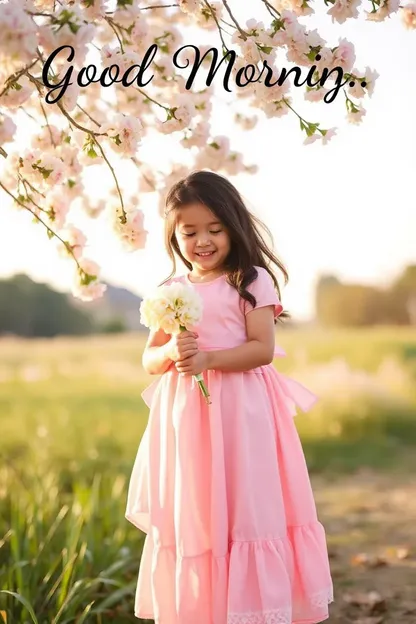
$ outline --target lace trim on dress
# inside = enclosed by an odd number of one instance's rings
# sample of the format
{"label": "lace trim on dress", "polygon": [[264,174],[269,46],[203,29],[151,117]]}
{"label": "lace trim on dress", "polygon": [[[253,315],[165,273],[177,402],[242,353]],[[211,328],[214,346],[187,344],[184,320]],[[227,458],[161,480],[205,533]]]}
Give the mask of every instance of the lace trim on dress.
{"label": "lace trim on dress", "polygon": [[331,589],[325,590],[313,595],[309,598],[310,604],[315,607],[320,608],[325,607],[334,601],[333,590],[331,587]]}
{"label": "lace trim on dress", "polygon": [[[292,610],[290,607],[285,609],[240,613],[228,613],[227,624],[292,624]],[[308,600],[309,604],[316,608],[324,608],[333,602],[333,589],[328,589],[311,596]]]}
{"label": "lace trim on dress", "polygon": [[291,624],[291,608],[282,609],[266,611],[245,613],[228,613],[227,624]]}

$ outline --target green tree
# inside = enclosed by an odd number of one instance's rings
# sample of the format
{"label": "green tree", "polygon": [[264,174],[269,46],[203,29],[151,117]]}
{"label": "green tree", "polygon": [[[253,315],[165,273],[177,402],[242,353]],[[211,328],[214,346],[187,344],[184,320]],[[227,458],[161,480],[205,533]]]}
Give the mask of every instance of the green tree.
{"label": "green tree", "polygon": [[26,337],[50,337],[61,334],[71,335],[88,334],[95,330],[95,325],[91,315],[74,307],[67,296],[52,289],[47,285],[34,282],[28,276],[21,274],[6,280],[0,280],[0,334],[10,333]]}

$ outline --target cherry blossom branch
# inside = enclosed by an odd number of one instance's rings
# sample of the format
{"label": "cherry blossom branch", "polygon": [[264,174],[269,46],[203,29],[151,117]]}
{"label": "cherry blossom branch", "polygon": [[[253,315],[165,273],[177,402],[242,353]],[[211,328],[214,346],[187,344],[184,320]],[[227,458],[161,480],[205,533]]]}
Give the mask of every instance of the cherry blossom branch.
{"label": "cherry blossom branch", "polygon": [[18,110],[21,110],[31,119],[35,122],[38,123],[38,120],[26,110],[24,106],[20,105],[22,106],[17,107],[20,109]]}
{"label": "cherry blossom branch", "polygon": [[[105,133],[99,133],[92,130],[81,125],[76,121],[72,117],[64,108],[61,101],[54,102],[58,107],[62,113],[68,120],[70,123],[78,129],[88,134],[91,134],[97,136],[109,136]],[[42,89],[45,85],[39,79],[32,75],[28,72],[25,73],[29,78],[37,87],[40,94],[41,94],[41,90],[39,90],[39,84]]]}
{"label": "cherry blossom branch", "polygon": [[148,10],[164,8],[169,8],[178,7],[181,5],[177,4],[171,4],[169,5],[156,5],[152,6],[144,7],[139,8],[139,11],[144,11]]}
{"label": "cherry blossom branch", "polygon": [[284,96],[282,99],[286,106],[299,118],[301,126],[301,130],[305,130],[308,137],[315,133],[317,129],[321,134],[325,134],[326,131],[319,128],[319,123],[315,123],[309,122],[302,117],[291,105]]}
{"label": "cherry blossom branch", "polygon": [[[65,109],[59,100],[56,104],[63,114],[69,121],[72,124],[76,127],[89,135],[91,139],[98,147],[104,160],[108,166],[114,178],[120,201],[122,213],[121,221],[124,225],[127,221],[127,216],[124,207],[124,203],[122,195],[114,169],[108,159],[102,147],[96,138],[98,136],[108,136],[107,133],[99,133],[90,130],[82,126],[75,121],[72,117]],[[40,83],[43,87],[43,84],[34,77],[29,74],[28,75],[35,83],[38,87],[37,83]]]}
{"label": "cherry blossom branch", "polygon": [[141,89],[139,88],[135,88],[136,92],[137,90],[142,95],[148,100],[152,102],[158,106],[166,110],[166,111],[170,111],[170,108],[162,104],[161,104],[155,100],[147,94]]}
{"label": "cherry blossom branch", "polygon": [[37,16],[47,17],[52,19],[56,19],[53,14],[49,13],[41,12],[36,12],[28,10],[26,10],[26,13],[32,17]]}
{"label": "cherry blossom branch", "polygon": [[247,33],[242,29],[237,21],[234,16],[228,4],[228,0],[222,0],[222,3],[227,11],[231,19],[240,33],[244,41],[248,40],[247,39]]}
{"label": "cherry blossom branch", "polygon": [[206,5],[210,12],[213,18],[216,23],[221,41],[224,49],[225,49],[228,53],[229,49],[224,40],[222,33],[222,29],[220,25],[214,9],[212,7],[208,0],[204,0],[205,5]]}
{"label": "cherry blossom branch", "polygon": [[155,191],[157,190],[155,185],[153,181],[149,179],[144,172],[140,170],[141,165],[143,164],[139,162],[135,156],[132,156],[130,159],[135,165],[139,170],[139,171],[142,176],[146,181],[153,189]]}
{"label": "cherry blossom branch", "polygon": [[77,104],[77,108],[81,110],[89,119],[99,127],[102,125],[94,119],[81,105]]}
{"label": "cherry blossom branch", "polygon": [[125,52],[122,40],[121,40],[119,35],[117,31],[115,23],[111,17],[105,17],[105,20],[108,24],[115,34],[119,42],[121,51],[124,55]]}
{"label": "cherry blossom branch", "polygon": [[[38,61],[38,58],[31,63],[20,70],[17,73],[13,74],[6,80],[6,85],[4,89],[1,91],[0,96],[1,97],[9,90],[14,83],[18,81],[18,79],[33,67]],[[7,84],[9,82],[12,84]]]}
{"label": "cherry blossom branch", "polygon": [[92,141],[96,144],[100,151],[103,158],[107,164],[110,169],[114,179],[119,197],[121,206],[122,214],[120,220],[123,225],[127,222],[127,215],[124,208],[124,203],[121,191],[119,185],[118,180],[113,167],[109,161],[102,147],[98,141],[95,136],[91,136]]}
{"label": "cherry blossom branch", "polygon": [[[21,181],[22,182],[24,187],[25,187],[26,194],[28,195],[26,187],[26,183],[30,188],[31,190],[45,198],[45,196],[42,192],[37,189],[25,178],[19,173],[18,176],[19,182]],[[31,199],[32,203],[39,209],[44,212],[46,212],[45,209],[44,209],[39,206]]]}
{"label": "cherry blossom branch", "polygon": [[265,5],[271,15],[274,17],[276,16],[279,17],[281,16],[280,12],[275,9],[275,7],[267,0],[261,0]]}
{"label": "cherry blossom branch", "polygon": [[94,137],[99,136],[108,136],[107,133],[100,133],[87,128],[86,128],[74,120],[70,114],[65,110],[61,102],[59,101],[55,103],[61,111],[63,115],[67,118],[70,123],[78,129],[81,130],[86,133],[89,134],[93,135]]}
{"label": "cherry blossom branch", "polygon": [[72,256],[76,263],[78,268],[82,272],[84,272],[77,259],[75,255],[71,246],[65,241],[46,223],[37,215],[35,211],[28,206],[6,188],[0,180],[0,186],[17,204],[21,206],[26,210],[30,212],[46,229],[48,233],[57,238],[64,245],[67,250]]}

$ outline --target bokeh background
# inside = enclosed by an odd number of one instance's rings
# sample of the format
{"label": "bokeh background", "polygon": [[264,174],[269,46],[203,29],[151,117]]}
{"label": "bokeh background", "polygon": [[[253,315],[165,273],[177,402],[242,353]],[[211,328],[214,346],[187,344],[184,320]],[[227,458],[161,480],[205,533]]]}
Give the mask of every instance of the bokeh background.
{"label": "bokeh background", "polygon": [[[336,41],[341,34],[356,43],[357,65],[373,66],[381,74],[362,126],[350,127],[343,120],[343,103],[316,106],[317,115],[340,128],[329,146],[303,146],[296,119],[261,120],[253,133],[233,129],[232,141],[258,169],[256,176],[240,175],[234,180],[252,209],[271,228],[277,252],[288,267],[290,282],[283,290],[283,301],[293,320],[278,328],[276,339],[289,355],[274,362],[278,369],[304,383],[321,397],[312,411],[295,419],[309,466],[320,517],[327,530],[336,601],[331,610],[330,624],[411,624],[416,622],[416,540],[415,536],[416,502],[416,212],[414,202],[414,107],[416,84],[414,78],[415,38],[392,18],[381,24],[357,23],[334,25],[319,12],[313,18],[321,34]],[[148,288],[162,280],[169,273],[156,197],[138,197],[145,213],[149,239],[146,249],[131,255],[121,251],[107,225],[84,219],[91,256],[100,263],[108,289],[101,300],[82,304],[70,295],[73,268],[59,254],[30,216],[11,207],[6,196],[0,196],[0,587],[16,594],[0,594],[0,618],[9,623],[134,622],[133,601],[143,536],[123,518],[130,472],[148,415],[140,393],[150,381],[140,363],[146,334],[139,322],[139,303]],[[228,135],[232,97],[217,89],[216,133]],[[86,181],[92,195],[105,197],[110,180],[94,178],[94,171]],[[145,159],[158,163],[165,143],[156,139],[143,149]],[[130,185],[135,171],[124,164],[118,171],[124,189]]]}

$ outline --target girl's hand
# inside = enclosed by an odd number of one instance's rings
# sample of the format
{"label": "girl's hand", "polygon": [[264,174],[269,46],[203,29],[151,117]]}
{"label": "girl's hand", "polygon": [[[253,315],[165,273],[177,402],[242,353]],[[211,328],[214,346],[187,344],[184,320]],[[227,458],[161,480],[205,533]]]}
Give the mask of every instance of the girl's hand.
{"label": "girl's hand", "polygon": [[200,350],[197,354],[180,361],[175,364],[177,371],[182,374],[191,376],[201,373],[208,368],[208,354]]}
{"label": "girl's hand", "polygon": [[198,353],[198,346],[196,340],[198,337],[197,333],[188,331],[184,331],[177,334],[173,335],[169,341],[167,347],[167,351],[169,359],[176,363],[186,359],[195,355]]}

